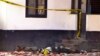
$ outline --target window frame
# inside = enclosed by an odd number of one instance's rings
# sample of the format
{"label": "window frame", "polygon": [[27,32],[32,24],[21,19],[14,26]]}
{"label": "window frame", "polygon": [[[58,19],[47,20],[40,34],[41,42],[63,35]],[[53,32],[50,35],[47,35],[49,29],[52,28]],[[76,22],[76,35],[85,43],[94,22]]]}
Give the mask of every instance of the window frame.
{"label": "window frame", "polygon": [[[71,4],[71,9],[81,9],[81,0],[77,0],[78,1],[77,4],[78,2],[77,7],[75,1],[75,0],[70,0],[72,1]],[[71,11],[71,14],[77,14],[79,12],[75,11],[76,12]],[[78,8],[75,8],[76,7]]]}

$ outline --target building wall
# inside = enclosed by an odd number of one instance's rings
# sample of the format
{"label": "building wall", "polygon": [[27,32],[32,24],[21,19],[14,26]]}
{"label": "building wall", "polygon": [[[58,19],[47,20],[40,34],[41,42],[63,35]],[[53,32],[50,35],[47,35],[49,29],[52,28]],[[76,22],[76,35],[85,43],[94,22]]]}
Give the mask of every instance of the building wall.
{"label": "building wall", "polygon": [[[1,47],[0,45],[0,50],[13,50],[15,49],[17,45],[28,47],[32,47],[36,46],[42,48],[40,47],[44,47],[48,45],[53,46],[57,43],[61,43],[62,41],[62,39],[70,38],[74,38],[76,31],[75,31],[77,28],[77,15],[72,14],[71,15],[69,11],[66,12],[62,11],[47,11],[47,18],[26,18],[25,15],[25,8],[23,7],[16,6],[8,4],[5,3],[0,1],[0,30],[1,28],[0,33],[1,33],[0,36],[1,36],[0,39],[1,40],[0,43]],[[48,0],[48,9],[71,9],[71,0]],[[8,0],[19,4],[25,5],[25,0]]]}
{"label": "building wall", "polygon": [[[75,15],[70,14],[70,13],[68,10],[67,12],[63,11],[52,11],[48,10],[47,13],[47,18],[33,18],[35,17],[31,18],[26,18],[25,15],[25,8],[23,7],[16,6],[4,3],[5,2],[0,2],[0,8],[1,6],[0,11],[1,12],[0,15],[1,19],[0,17],[1,24],[0,22],[1,26],[0,28],[4,30],[76,30],[77,28],[77,16]],[[61,0],[63,1],[59,0],[48,0],[48,6],[47,4],[48,9],[71,9],[71,0]],[[8,0],[22,5],[25,5],[26,1],[27,0]]]}
{"label": "building wall", "polygon": [[[76,36],[77,24],[77,15],[73,14],[69,14],[71,13],[67,11],[68,12],[54,11],[48,11],[47,16],[47,18],[26,18],[25,15],[25,8],[23,7],[16,6],[8,4],[5,3],[0,1],[0,30],[1,28],[0,33],[0,50],[14,50],[17,45],[19,45],[29,47],[37,46],[40,47],[44,47],[48,45],[55,45],[55,43],[61,43],[61,41],[62,39],[73,38]],[[80,44],[80,46],[83,46],[79,49],[83,48],[83,49],[87,47],[93,48],[96,48],[98,45],[99,44],[90,44],[92,39],[93,41],[95,37],[96,39],[94,40],[99,40],[100,34],[99,32],[93,32],[96,31],[100,31],[99,22],[100,24],[99,20],[100,22],[99,17],[99,15],[93,15],[89,14],[91,15],[87,15],[86,20],[86,29],[87,31],[86,38],[91,41],[88,42],[90,46],[85,46],[87,45]],[[48,0],[48,9],[71,9],[71,0]],[[25,5],[25,0],[10,0],[8,1],[12,1],[19,4]],[[93,47],[92,46],[92,45],[96,45]],[[41,43],[42,45],[42,46],[40,45]]]}
{"label": "building wall", "polygon": [[100,31],[100,18],[99,20],[100,16],[100,15],[95,15],[97,14],[93,15],[89,14],[91,15],[87,15],[86,22],[86,30],[89,31]]}
{"label": "building wall", "polygon": [[100,50],[100,19],[98,18],[100,18],[99,14],[88,14],[86,18],[86,32],[87,30],[86,35],[86,39],[88,40],[87,43],[88,41],[88,46],[86,46],[90,49],[88,50],[95,49]]}

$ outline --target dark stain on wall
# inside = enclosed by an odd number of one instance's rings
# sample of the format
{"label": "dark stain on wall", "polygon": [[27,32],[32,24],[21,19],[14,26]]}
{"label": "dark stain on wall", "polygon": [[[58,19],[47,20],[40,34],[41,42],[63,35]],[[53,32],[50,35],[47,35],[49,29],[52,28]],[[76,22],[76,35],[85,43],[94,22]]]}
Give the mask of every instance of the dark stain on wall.
{"label": "dark stain on wall", "polygon": [[100,50],[100,32],[98,31],[99,32],[93,31],[89,32],[91,31],[87,32],[86,37],[90,46],[89,45],[90,49],[96,49]]}
{"label": "dark stain on wall", "polygon": [[76,31],[71,31],[57,30],[1,30],[0,33],[0,49],[3,50],[14,50],[15,49],[17,45],[28,47],[32,47],[37,46],[35,47],[42,48],[48,46],[54,46],[58,43],[61,43],[62,41],[62,39],[74,38],[75,36]]}
{"label": "dark stain on wall", "polygon": [[[35,47],[33,46],[40,48],[42,48],[48,46],[54,46],[60,43],[61,44],[62,44],[62,40],[67,39],[74,39],[76,35],[76,31],[71,31],[57,30],[0,30],[0,50],[3,51],[4,50],[5,51],[10,50],[14,50],[18,44],[19,45],[25,47]],[[86,32],[86,40],[88,41],[84,42],[81,42],[85,44],[79,44],[79,46],[77,48],[79,47],[79,49],[84,49],[88,48],[89,50],[93,49],[97,49],[100,50],[100,32]]]}

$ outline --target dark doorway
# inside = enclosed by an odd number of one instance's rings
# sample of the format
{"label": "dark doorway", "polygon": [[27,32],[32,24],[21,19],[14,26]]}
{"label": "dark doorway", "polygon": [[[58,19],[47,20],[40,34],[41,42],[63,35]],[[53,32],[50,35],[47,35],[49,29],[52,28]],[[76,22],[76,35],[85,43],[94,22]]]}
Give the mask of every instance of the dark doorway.
{"label": "dark doorway", "polygon": [[100,0],[90,0],[91,6],[91,14],[100,14]]}

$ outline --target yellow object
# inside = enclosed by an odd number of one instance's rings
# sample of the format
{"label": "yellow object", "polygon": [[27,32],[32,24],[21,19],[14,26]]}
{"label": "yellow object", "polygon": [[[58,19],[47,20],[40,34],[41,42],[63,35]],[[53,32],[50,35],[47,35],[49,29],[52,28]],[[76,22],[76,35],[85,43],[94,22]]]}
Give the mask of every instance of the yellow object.
{"label": "yellow object", "polygon": [[43,52],[44,56],[47,56],[49,54],[49,50],[45,48],[42,52]]}
{"label": "yellow object", "polygon": [[5,0],[0,0],[1,1],[9,4],[18,6],[23,7],[34,9],[38,9],[45,10],[58,11],[79,11],[80,12],[82,10],[78,9],[47,9],[39,8],[35,8],[31,6],[26,6],[19,4],[9,1]]}
{"label": "yellow object", "polygon": [[[79,13],[79,21],[78,25],[79,23],[78,28],[79,29],[77,33],[77,38],[80,38],[80,33],[81,35],[80,31],[81,33],[81,20],[82,16],[80,15],[82,15],[82,11],[79,9],[44,9],[43,7],[35,8],[31,6],[26,6],[19,4],[9,1],[5,0],[0,0],[0,1],[13,5],[22,7],[34,9],[43,10],[44,10],[57,11],[78,11]],[[40,10],[40,12],[41,12],[41,11]]]}
{"label": "yellow object", "polygon": [[82,12],[80,10],[79,15],[79,21],[78,25],[79,23],[78,28],[79,29],[77,33],[77,39],[79,39],[81,34],[81,24],[82,16]]}

